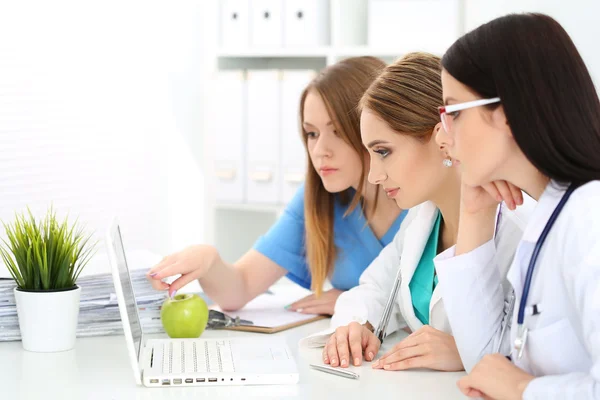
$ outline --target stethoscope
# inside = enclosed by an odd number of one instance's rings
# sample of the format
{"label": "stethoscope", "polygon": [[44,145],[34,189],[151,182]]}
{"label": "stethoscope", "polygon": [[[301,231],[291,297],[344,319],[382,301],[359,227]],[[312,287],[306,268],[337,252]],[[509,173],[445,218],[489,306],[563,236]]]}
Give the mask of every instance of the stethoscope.
{"label": "stethoscope", "polygon": [[[571,184],[559,202],[545,226],[535,246],[529,263],[519,308],[517,321],[518,325],[517,336],[514,343],[518,360],[522,357],[523,351],[527,340],[528,330],[524,325],[524,319],[525,311],[533,274],[539,253],[545,241],[548,234],[566,203],[573,192],[578,185]],[[380,321],[374,332],[382,344],[384,339],[386,331],[392,311],[394,302],[398,293],[401,281],[401,270],[399,269],[391,292],[389,296]],[[500,340],[497,346],[496,353],[500,352],[501,347],[505,334],[509,319],[511,318],[515,303],[515,296],[513,291],[512,297],[510,301],[505,324],[502,328],[500,336]],[[496,234],[498,228],[501,215],[501,210],[498,214],[496,222]],[[533,306],[535,315],[537,312],[537,306]]]}
{"label": "stethoscope", "polygon": [[[577,185],[571,184],[552,213],[541,234],[534,248],[528,267],[523,289],[523,293],[520,302],[517,319],[517,335],[514,343],[514,347],[517,353],[517,359],[521,359],[527,340],[528,332],[528,328],[524,326],[524,319],[526,306],[533,275],[538,256],[549,232],[560,214],[564,206],[575,189]],[[537,305],[533,305],[533,315],[538,314]],[[506,326],[502,329],[500,344],[503,338]],[[511,308],[514,308],[514,295],[511,304]],[[510,309],[508,316],[513,312]]]}

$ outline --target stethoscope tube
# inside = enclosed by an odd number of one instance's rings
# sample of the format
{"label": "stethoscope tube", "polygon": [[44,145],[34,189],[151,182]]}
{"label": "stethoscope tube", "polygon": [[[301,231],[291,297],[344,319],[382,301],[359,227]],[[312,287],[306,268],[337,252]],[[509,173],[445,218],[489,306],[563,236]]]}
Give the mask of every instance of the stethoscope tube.
{"label": "stethoscope tube", "polygon": [[518,333],[515,342],[515,348],[517,351],[517,358],[521,358],[526,343],[527,337],[528,329],[524,327],[524,319],[527,301],[537,260],[542,247],[552,227],[558,218],[564,206],[578,185],[571,184],[560,200],[546,224],[536,243],[528,266],[517,316]]}

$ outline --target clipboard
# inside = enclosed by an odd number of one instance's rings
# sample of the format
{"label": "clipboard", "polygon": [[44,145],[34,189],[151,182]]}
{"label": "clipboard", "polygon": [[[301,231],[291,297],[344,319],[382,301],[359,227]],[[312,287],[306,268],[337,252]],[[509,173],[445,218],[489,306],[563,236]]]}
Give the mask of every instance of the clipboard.
{"label": "clipboard", "polygon": [[219,311],[233,319],[245,320],[251,322],[251,325],[243,324],[218,328],[228,330],[262,333],[270,334],[280,332],[327,318],[329,316],[310,314],[303,314],[285,309],[286,306],[310,294],[312,292],[295,285],[285,285],[285,287],[274,287],[267,293],[258,296],[241,309],[236,311],[224,311],[215,305],[208,308]]}
{"label": "clipboard", "polygon": [[318,315],[307,319],[289,324],[272,327],[259,326],[251,325],[241,325],[233,327],[223,328],[222,329],[237,331],[242,331],[260,333],[271,334],[294,328],[300,326],[324,319],[329,317],[323,315]]}

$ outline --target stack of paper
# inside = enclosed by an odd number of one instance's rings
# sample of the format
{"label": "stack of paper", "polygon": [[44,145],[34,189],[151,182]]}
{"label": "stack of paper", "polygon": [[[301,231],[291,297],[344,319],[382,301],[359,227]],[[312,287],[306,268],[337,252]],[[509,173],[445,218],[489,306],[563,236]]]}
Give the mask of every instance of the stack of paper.
{"label": "stack of paper", "polygon": [[[90,336],[123,334],[123,331],[111,273],[102,274],[80,277],[77,283],[81,288],[79,323],[78,322],[77,336],[81,337]],[[164,333],[160,319],[160,308],[166,297],[166,292],[154,290],[147,280],[146,275],[147,270],[140,269],[130,271],[144,334]],[[20,334],[15,300],[13,290],[16,285],[12,279],[0,279],[0,341],[20,340]]]}

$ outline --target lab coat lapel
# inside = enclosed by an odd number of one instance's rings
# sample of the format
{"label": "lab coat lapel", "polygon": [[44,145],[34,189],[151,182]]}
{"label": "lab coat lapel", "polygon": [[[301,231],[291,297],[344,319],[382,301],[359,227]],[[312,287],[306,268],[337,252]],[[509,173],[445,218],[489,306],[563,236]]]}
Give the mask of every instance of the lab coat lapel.
{"label": "lab coat lapel", "polygon": [[442,298],[441,293],[442,292],[438,289],[439,287],[439,283],[435,288],[432,294],[432,297],[430,303],[430,308],[429,313],[430,311],[430,324],[432,324],[432,311],[436,305],[441,299]]}
{"label": "lab coat lapel", "polygon": [[406,231],[400,265],[403,282],[408,285],[413,276],[431,232],[438,212],[438,210],[433,203],[428,202],[423,205],[416,217]]}
{"label": "lab coat lapel", "polygon": [[553,182],[550,182],[545,189],[530,217],[518,247],[511,267],[507,274],[507,278],[515,291],[516,297],[519,302],[523,288],[525,275],[536,243],[552,213],[560,201],[566,190],[558,188]]}
{"label": "lab coat lapel", "polygon": [[420,209],[416,217],[411,221],[411,225],[407,228],[404,240],[403,249],[400,264],[402,281],[400,291],[399,303],[405,320],[411,329],[414,331],[420,328],[422,324],[415,315],[410,291],[409,284],[420,261],[424,249],[432,230],[436,218],[439,211],[433,203],[427,201]]}
{"label": "lab coat lapel", "polygon": [[522,240],[529,242],[536,243],[552,213],[560,201],[566,190],[555,187],[556,183],[550,182],[539,199],[537,204],[531,216],[524,232]]}

